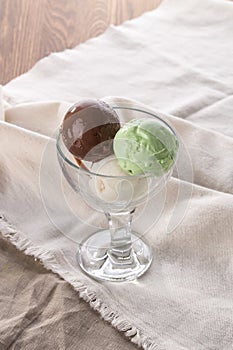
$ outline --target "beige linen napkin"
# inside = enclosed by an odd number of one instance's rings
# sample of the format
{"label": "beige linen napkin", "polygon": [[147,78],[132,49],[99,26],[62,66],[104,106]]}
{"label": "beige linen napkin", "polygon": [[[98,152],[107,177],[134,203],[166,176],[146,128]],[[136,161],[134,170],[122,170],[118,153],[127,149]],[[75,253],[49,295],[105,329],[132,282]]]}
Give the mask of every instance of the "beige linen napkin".
{"label": "beige linen napkin", "polygon": [[[203,153],[196,151],[204,165],[210,154],[213,161],[201,170],[206,188],[195,185],[174,178],[170,182],[165,191],[152,200],[142,213],[137,213],[134,228],[149,241],[153,248],[154,260],[149,272],[136,282],[119,284],[109,283],[99,283],[90,279],[81,272],[76,262],[77,243],[85,236],[106,224],[104,216],[91,210],[78,195],[71,192],[65,182],[61,189],[61,175],[56,157],[55,142],[47,136],[35,132],[37,127],[38,115],[42,115],[51,108],[50,118],[54,120],[54,125],[60,122],[62,115],[56,112],[62,108],[54,108],[54,103],[26,105],[6,110],[5,117],[7,122],[1,122],[0,134],[1,150],[1,205],[5,219],[1,221],[1,231],[20,249],[41,259],[46,267],[57,273],[71,284],[90,305],[117,328],[125,333],[132,341],[146,349],[205,349],[212,344],[229,348],[232,340],[232,299],[231,294],[232,274],[231,269],[233,249],[231,244],[232,238],[232,216],[233,204],[232,195],[207,188],[218,186],[224,188],[226,176],[233,173],[233,164],[228,162],[232,154],[233,139],[211,132],[169,115],[164,116],[176,130],[192,155],[192,145],[197,135],[202,141],[201,147]],[[172,220],[174,210],[177,215],[181,214],[179,224],[172,226],[172,232],[168,235],[167,230]],[[222,149],[214,149],[212,155],[213,137],[218,145],[220,141],[227,157],[222,160]],[[124,100],[117,98],[108,98],[107,101],[116,104],[122,104]],[[13,121],[18,124],[18,109],[23,122],[20,127],[8,122]],[[216,172],[216,163],[229,170]],[[28,124],[28,118],[31,123],[31,131],[21,127]],[[233,192],[233,186],[228,184],[228,192]],[[199,172],[198,164],[193,163],[195,176],[195,168]],[[164,204],[162,215],[158,215],[161,209],[161,204]],[[209,174],[212,174],[210,184],[208,182]],[[42,133],[46,133],[46,122]],[[12,228],[6,220],[11,221]]]}
{"label": "beige linen napkin", "polygon": [[147,13],[118,27],[112,26],[102,35],[78,46],[75,49],[53,54],[37,63],[35,67],[25,75],[15,79],[4,87],[5,98],[12,104],[27,102],[56,100],[73,102],[82,98],[93,97],[101,98],[108,95],[125,96],[140,101],[147,105],[195,122],[202,126],[220,131],[233,137],[233,116],[232,112],[233,76],[232,64],[233,50],[233,39],[232,35],[233,27],[233,2],[225,0],[163,0],[162,4],[155,10]]}
{"label": "beige linen napkin", "polygon": [[0,235],[0,307],[1,311],[0,316],[0,349],[45,350],[61,349],[70,350],[78,349],[82,350],[86,349],[91,350],[134,350],[136,346],[119,332],[101,319],[98,313],[91,309],[88,303],[78,297],[78,293],[65,281],[58,276],[47,270],[32,257],[24,254],[11,244],[10,241]]}
{"label": "beige linen napkin", "polygon": [[[57,273],[72,285],[86,301],[116,328],[122,331],[135,343],[146,349],[185,350],[232,349],[233,317],[232,278],[232,256],[233,164],[232,160],[233,140],[229,137],[201,127],[207,126],[232,136],[231,96],[232,92],[231,65],[232,49],[231,40],[233,7],[231,2],[213,0],[177,1],[167,0],[159,9],[118,27],[112,27],[101,37],[91,40],[75,49],[52,55],[39,63],[27,74],[16,79],[3,88],[5,112],[1,111],[0,144],[1,153],[0,168],[0,207],[5,219],[1,220],[1,231],[20,249],[41,259],[45,266]],[[85,97],[103,97],[111,94],[128,96],[143,102],[168,121],[175,128],[181,139],[182,150],[175,175],[164,191],[141,212],[137,214],[134,223],[135,229],[147,239],[153,247],[154,261],[147,274],[135,282],[119,284],[95,282],[84,275],[77,266],[75,257],[77,244],[84,235],[106,225],[104,217],[88,208],[79,196],[74,194],[62,179],[56,158],[55,141],[51,139],[69,103]],[[109,103],[134,103],[120,98],[106,98]],[[171,116],[167,112],[173,112],[180,116],[197,122],[200,126],[196,126],[188,121]]]}

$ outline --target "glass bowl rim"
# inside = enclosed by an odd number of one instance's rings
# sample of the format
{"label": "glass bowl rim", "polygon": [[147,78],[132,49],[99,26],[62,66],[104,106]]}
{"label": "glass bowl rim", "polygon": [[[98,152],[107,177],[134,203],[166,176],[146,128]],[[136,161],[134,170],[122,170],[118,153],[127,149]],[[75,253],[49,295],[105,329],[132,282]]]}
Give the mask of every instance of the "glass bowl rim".
{"label": "glass bowl rim", "polygon": [[[86,170],[80,167],[75,163],[71,161],[66,157],[59,144],[59,140],[62,139],[61,134],[62,127],[60,125],[56,138],[56,147],[58,152],[64,161],[79,171],[83,172],[84,174],[89,175],[107,178],[120,179],[124,180],[129,179],[151,178],[156,177],[155,175],[151,173],[147,173],[135,175],[127,175],[123,176],[115,175],[109,175],[98,173],[93,172],[90,170]],[[175,137],[178,142],[177,154],[176,154],[174,163],[172,167],[160,177],[157,177],[161,180],[168,174],[170,173],[174,166],[178,155],[179,147],[179,139],[175,131],[169,124],[156,114],[149,111],[138,108],[126,106],[122,106],[116,105],[118,106],[111,106],[114,110],[119,109],[123,109],[141,112],[151,116],[154,118],[158,119],[167,126]]]}

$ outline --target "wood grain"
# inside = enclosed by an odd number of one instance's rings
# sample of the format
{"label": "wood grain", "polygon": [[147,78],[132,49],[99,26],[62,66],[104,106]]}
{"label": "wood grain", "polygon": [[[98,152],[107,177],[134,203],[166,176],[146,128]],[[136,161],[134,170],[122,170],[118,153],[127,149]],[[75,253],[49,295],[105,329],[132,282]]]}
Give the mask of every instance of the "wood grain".
{"label": "wood grain", "polygon": [[52,52],[64,50],[66,48],[71,48],[88,39],[98,35],[105,31],[110,24],[119,24],[128,19],[136,17],[146,11],[156,8],[162,0],[0,0],[0,84],[4,84],[13,78],[23,73],[32,67],[38,60]]}

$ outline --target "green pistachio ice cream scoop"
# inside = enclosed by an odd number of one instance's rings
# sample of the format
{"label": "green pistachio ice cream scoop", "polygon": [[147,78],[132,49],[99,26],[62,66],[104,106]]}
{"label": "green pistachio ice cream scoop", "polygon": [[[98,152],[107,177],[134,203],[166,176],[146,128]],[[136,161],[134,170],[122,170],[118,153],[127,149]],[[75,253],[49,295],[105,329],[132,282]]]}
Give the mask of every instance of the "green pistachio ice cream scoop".
{"label": "green pistachio ice cream scoop", "polygon": [[149,173],[156,176],[160,176],[169,171],[173,165],[175,161],[178,149],[178,142],[176,137],[168,127],[162,125],[162,123],[152,118],[144,118],[142,119],[136,119],[129,122],[119,129],[114,138],[113,146],[115,155],[118,160],[119,165],[127,174],[134,175],[145,174]]}

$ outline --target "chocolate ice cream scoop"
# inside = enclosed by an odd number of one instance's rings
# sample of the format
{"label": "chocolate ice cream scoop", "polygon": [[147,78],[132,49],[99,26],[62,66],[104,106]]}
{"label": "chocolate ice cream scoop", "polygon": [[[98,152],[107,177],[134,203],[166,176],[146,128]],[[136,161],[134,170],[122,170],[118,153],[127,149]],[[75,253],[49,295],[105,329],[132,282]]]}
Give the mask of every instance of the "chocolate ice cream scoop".
{"label": "chocolate ice cream scoop", "polygon": [[113,153],[113,139],[116,133],[120,128],[120,121],[115,111],[107,104],[104,101],[88,99],[88,100],[81,101],[75,104],[69,109],[64,118],[62,126],[62,135],[64,143],[70,152],[77,158],[92,162],[96,162],[108,156]]}

